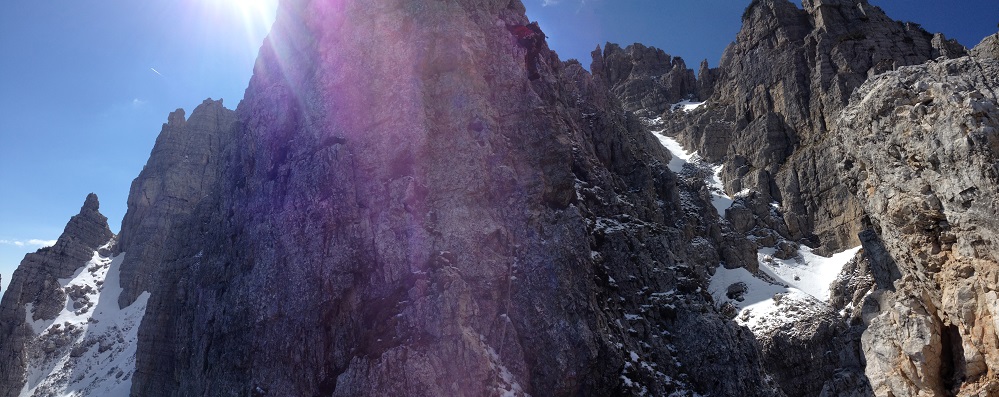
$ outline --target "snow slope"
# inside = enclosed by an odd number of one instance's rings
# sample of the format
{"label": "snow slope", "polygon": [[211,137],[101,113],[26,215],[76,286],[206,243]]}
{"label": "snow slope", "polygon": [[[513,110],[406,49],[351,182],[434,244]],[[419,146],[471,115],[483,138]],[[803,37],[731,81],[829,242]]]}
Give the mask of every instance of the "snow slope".
{"label": "snow slope", "polygon": [[[755,333],[792,321],[802,313],[794,310],[806,310],[810,307],[828,301],[830,284],[834,281],[846,263],[853,259],[861,247],[857,247],[835,254],[828,258],[814,254],[810,248],[802,246],[799,250],[797,257],[785,260],[773,257],[774,248],[764,248],[759,250],[758,255],[761,275],[757,276],[743,268],[729,269],[719,266],[709,285],[709,290],[717,302],[731,304],[739,311],[735,319],[739,323],[748,327]],[[740,282],[745,284],[746,291],[741,300],[729,298],[728,291],[730,286]],[[797,304],[789,304],[792,300]]]}
{"label": "snow slope", "polygon": [[149,293],[145,292],[129,307],[120,310],[117,303],[121,290],[119,282],[120,267],[124,254],[111,258],[95,252],[91,261],[79,269],[72,278],[58,280],[67,296],[66,307],[54,319],[32,321],[33,309],[29,303],[26,307],[26,319],[32,326],[37,337],[27,345],[28,360],[26,383],[19,396],[128,396],[134,370],[138,326],[144,314]]}
{"label": "snow slope", "polygon": [[[755,275],[744,268],[729,269],[719,266],[711,280],[709,289],[718,304],[731,304],[738,311],[736,321],[756,332],[771,328],[793,320],[827,301],[831,284],[842,270],[843,266],[855,256],[861,247],[849,249],[827,258],[814,254],[810,248],[802,246],[795,257],[787,260],[774,257],[775,248],[761,248],[758,253],[760,274]],[[707,164],[696,152],[688,152],[678,141],[665,135],[660,131],[652,131],[660,143],[674,155],[667,167],[679,175],[706,175],[705,182],[712,194],[712,204],[722,218],[738,196],[748,194],[748,190],[739,192],[732,196],[726,194],[720,176],[724,165]],[[730,286],[737,283],[744,283],[746,288],[741,300],[729,298],[727,293]],[[703,102],[682,101],[672,106],[671,110],[691,111],[704,104]],[[648,125],[655,126],[661,123],[661,119],[648,120]]]}

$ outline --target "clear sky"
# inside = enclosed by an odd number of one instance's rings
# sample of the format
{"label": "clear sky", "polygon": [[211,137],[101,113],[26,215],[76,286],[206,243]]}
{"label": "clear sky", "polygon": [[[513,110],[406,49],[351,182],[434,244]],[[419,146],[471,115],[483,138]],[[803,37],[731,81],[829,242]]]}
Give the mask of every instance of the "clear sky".
{"label": "clear sky", "polygon": [[[226,107],[235,108],[249,80],[256,52],[272,21],[277,0],[65,0],[55,1],[9,0],[0,14],[0,273],[5,290],[13,270],[25,254],[58,237],[69,218],[78,212],[88,192],[96,192],[113,231],[119,231],[130,182],[138,175],[169,112],[181,107],[189,112],[206,98],[223,98]],[[524,0],[530,18],[539,20],[549,37],[549,44],[564,59],[577,58],[588,68],[592,49],[608,41],[625,45],[639,41],[684,58],[692,69],[704,58],[715,67],[725,46],[735,38],[747,0]],[[921,23],[928,31],[941,31],[969,47],[996,31],[999,20],[999,2],[992,0],[911,0],[903,1],[871,0],[894,18]]]}

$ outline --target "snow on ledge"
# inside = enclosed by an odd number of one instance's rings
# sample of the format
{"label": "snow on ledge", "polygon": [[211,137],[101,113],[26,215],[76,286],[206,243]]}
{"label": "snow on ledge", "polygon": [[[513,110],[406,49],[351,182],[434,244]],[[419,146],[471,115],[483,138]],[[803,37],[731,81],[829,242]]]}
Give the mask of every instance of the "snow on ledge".
{"label": "snow on ledge", "polygon": [[[724,165],[711,165],[707,163],[695,152],[689,152],[676,140],[663,134],[662,131],[653,131],[653,134],[665,148],[671,152],[672,157],[667,167],[675,173],[679,174],[683,172],[684,167],[689,164],[695,167],[710,167],[711,171],[711,176],[704,179],[711,193],[712,199],[712,204],[720,216],[724,217],[726,211],[734,203],[734,198],[726,194],[724,190],[724,186],[721,180],[721,175]],[[749,192],[740,192],[740,194],[745,194]]]}
{"label": "snow on ledge", "polygon": [[704,105],[707,102],[698,102],[687,99],[682,101],[675,103],[670,106],[670,111],[674,112],[678,109],[685,112],[689,112],[694,110]]}
{"label": "snow on ledge", "polygon": [[[709,290],[718,304],[730,303],[739,311],[734,321],[745,326],[757,334],[793,321],[828,301],[830,293],[829,288],[843,268],[861,250],[859,246],[835,254],[827,258],[814,254],[810,248],[802,246],[799,250],[797,257],[785,260],[773,257],[775,250],[771,248],[759,249],[758,258],[763,279],[743,268],[729,269],[719,266],[709,285]],[[739,282],[746,283],[746,292],[741,302],[727,297],[728,287]]]}

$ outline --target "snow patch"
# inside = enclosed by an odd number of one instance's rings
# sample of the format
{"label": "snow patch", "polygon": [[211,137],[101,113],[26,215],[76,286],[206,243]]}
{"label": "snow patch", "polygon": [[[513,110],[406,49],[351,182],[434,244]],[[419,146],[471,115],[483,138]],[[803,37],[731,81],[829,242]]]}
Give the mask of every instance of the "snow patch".
{"label": "snow patch", "polygon": [[[790,322],[813,311],[816,306],[828,301],[830,293],[829,287],[844,267],[857,253],[861,247],[852,248],[833,255],[827,258],[814,254],[811,248],[802,246],[795,258],[781,259],[773,257],[775,250],[771,248],[760,249],[758,253],[759,266],[761,275],[754,275],[745,268],[729,269],[719,266],[710,282],[709,289],[716,302],[731,304],[737,309],[736,321],[756,333]],[[729,287],[739,283],[745,283],[745,292],[740,300],[729,298],[728,293]]]}
{"label": "snow patch", "polygon": [[26,304],[26,316],[37,337],[29,342],[25,384],[20,396],[30,396],[35,394],[77,396],[128,396],[134,371],[138,328],[145,311],[149,293],[144,291],[131,306],[119,310],[117,301],[122,291],[120,284],[120,266],[125,254],[111,258],[102,256],[95,252],[93,258],[70,278],[58,280],[67,297],[66,305],[54,319],[33,321],[33,306]]}
{"label": "snow patch", "polygon": [[688,99],[675,103],[670,106],[670,111],[674,112],[679,109],[685,112],[689,112],[694,110],[704,105],[707,102],[698,102]]}
{"label": "snow patch", "polygon": [[513,374],[503,365],[499,355],[493,348],[485,343],[485,337],[480,334],[479,337],[480,341],[485,347],[490,360],[490,366],[498,372],[503,384],[499,387],[500,397],[531,397],[523,389],[521,385],[517,382]]}

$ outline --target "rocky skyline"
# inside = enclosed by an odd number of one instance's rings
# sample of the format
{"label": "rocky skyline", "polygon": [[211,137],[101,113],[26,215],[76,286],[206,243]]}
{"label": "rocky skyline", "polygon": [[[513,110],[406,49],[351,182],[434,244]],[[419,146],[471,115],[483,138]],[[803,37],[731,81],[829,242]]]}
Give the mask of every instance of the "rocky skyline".
{"label": "rocky skyline", "polygon": [[[9,283],[10,274],[25,254],[57,239],[66,218],[76,213],[79,196],[93,191],[100,195],[112,229],[117,232],[126,209],[127,185],[141,169],[166,114],[181,106],[190,111],[206,97],[221,98],[232,109],[242,97],[260,42],[273,20],[274,1],[241,1],[247,4],[266,4],[246,22],[244,13],[223,2],[168,2],[155,0],[122,8],[109,3],[98,9],[69,4],[53,9],[47,4],[22,2],[0,17],[0,46],[8,55],[0,65],[0,81],[8,88],[0,92],[0,101],[7,110],[0,134],[0,184],[18,192],[0,198],[0,291]],[[541,21],[548,27],[551,47],[564,59],[577,58],[588,68],[591,49],[608,41],[625,46],[639,41],[685,59],[694,69],[705,57],[713,67],[739,28],[741,14],[747,2],[723,0],[676,4],[664,9],[658,0],[634,1],[616,5],[608,1],[552,1],[526,0],[529,18]],[[946,3],[922,0],[911,2],[873,1],[893,18],[923,23],[929,31],[942,32],[970,47],[994,30],[999,4],[983,0],[960,0]],[[94,54],[92,43],[106,43]],[[29,163],[31,172],[18,172]]]}

